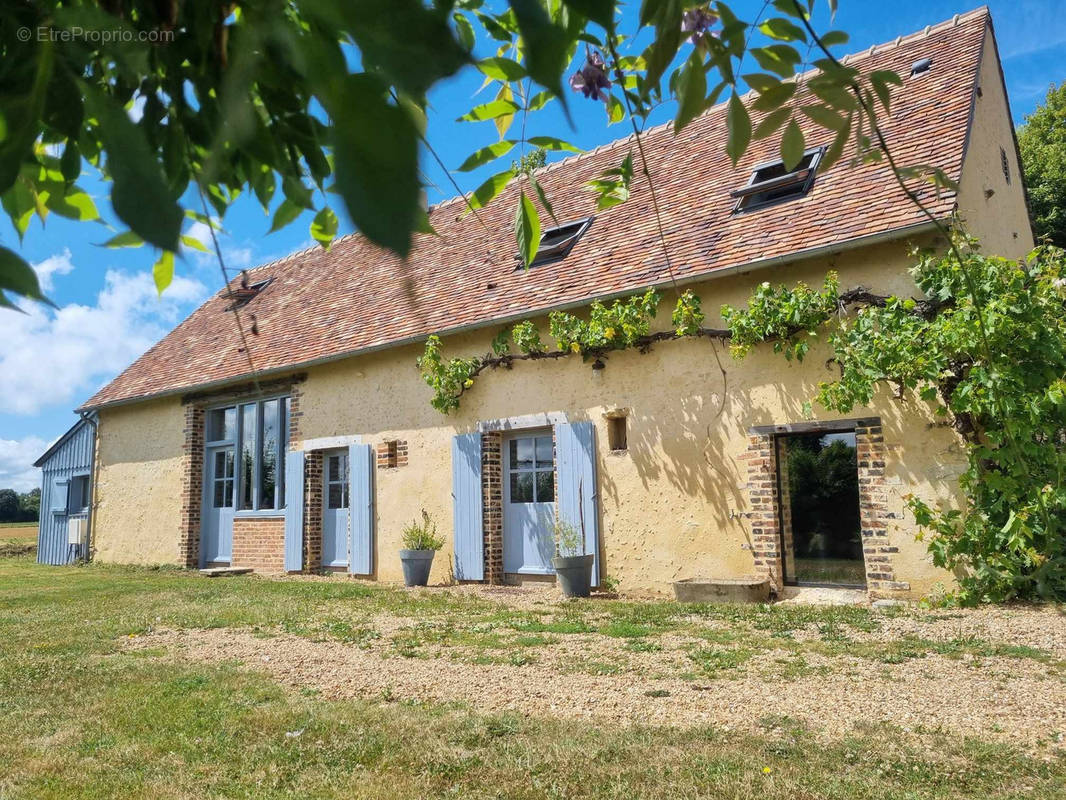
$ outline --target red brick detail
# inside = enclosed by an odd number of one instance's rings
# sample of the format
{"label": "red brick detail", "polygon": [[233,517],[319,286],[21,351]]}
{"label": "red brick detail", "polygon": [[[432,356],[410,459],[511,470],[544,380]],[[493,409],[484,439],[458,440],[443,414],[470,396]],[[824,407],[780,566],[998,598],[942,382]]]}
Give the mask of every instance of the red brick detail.
{"label": "red brick detail", "polygon": [[232,565],[238,567],[250,567],[256,572],[270,574],[284,573],[284,534],[285,522],[283,517],[236,517],[233,523]]}
{"label": "red brick detail", "polygon": [[378,469],[391,469],[408,466],[408,446],[406,441],[400,440],[390,440],[378,444],[376,448],[376,460]]}
{"label": "red brick detail", "polygon": [[484,574],[486,582],[495,585],[502,584],[504,579],[503,560],[502,443],[502,435],[498,432],[485,432],[481,436],[482,452],[482,481]]}
{"label": "red brick detail", "polygon": [[899,550],[891,544],[888,534],[889,520],[896,518],[896,514],[888,510],[887,486],[885,482],[885,446],[882,426],[879,418],[859,420],[855,428],[860,505],[860,520],[868,591],[872,597],[889,595],[907,592],[910,588],[909,582],[896,580],[894,566],[894,556]]}
{"label": "red brick detail", "polygon": [[770,435],[750,435],[747,451],[739,458],[747,462],[748,480],[746,487],[751,509],[745,514],[751,525],[751,544],[756,574],[768,577],[777,591],[781,591],[783,584],[783,567],[778,510],[778,484],[774,437]]}
{"label": "red brick detail", "polygon": [[305,453],[304,487],[303,545],[304,551],[304,571],[315,571],[321,567],[322,538],[323,481],[324,456],[321,451]]}
{"label": "red brick detail", "polygon": [[184,411],[184,423],[181,462],[182,485],[178,553],[178,564],[191,569],[200,567],[201,508],[203,492],[204,452],[204,409],[197,405],[186,405]]}
{"label": "red brick detail", "polygon": [[794,546],[791,503],[788,453],[788,440],[784,437],[776,437],[776,466],[778,474],[778,506],[780,511],[779,520],[782,543],[782,578],[795,577],[795,563],[789,564],[790,556],[794,561]]}
{"label": "red brick detail", "polygon": [[289,449],[298,449],[303,440],[301,432],[303,413],[301,409],[303,390],[302,384],[297,379],[289,389]]}

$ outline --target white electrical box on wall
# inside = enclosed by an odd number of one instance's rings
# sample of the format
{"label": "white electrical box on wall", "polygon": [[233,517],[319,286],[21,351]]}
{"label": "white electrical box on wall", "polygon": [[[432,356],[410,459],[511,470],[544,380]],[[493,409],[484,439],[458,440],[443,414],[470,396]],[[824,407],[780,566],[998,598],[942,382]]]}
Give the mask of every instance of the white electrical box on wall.
{"label": "white electrical box on wall", "polygon": [[68,544],[73,545],[80,545],[85,543],[88,520],[86,517],[73,517],[68,520]]}

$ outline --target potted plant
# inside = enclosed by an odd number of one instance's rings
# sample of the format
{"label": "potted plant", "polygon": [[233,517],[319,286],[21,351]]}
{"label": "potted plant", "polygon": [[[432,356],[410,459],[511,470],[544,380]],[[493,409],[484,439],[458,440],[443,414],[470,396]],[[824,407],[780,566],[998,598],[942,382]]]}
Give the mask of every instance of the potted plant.
{"label": "potted plant", "polygon": [[591,589],[591,576],[594,559],[594,554],[584,554],[584,538],[576,527],[563,519],[556,517],[552,524],[557,553],[552,560],[552,565],[556,573],[558,584],[565,597],[589,597]]}
{"label": "potted plant", "polygon": [[399,551],[406,586],[426,586],[428,581],[435,552],[443,547],[444,541],[437,533],[436,524],[423,508],[421,521],[416,520],[408,524],[403,530],[401,543],[404,548]]}

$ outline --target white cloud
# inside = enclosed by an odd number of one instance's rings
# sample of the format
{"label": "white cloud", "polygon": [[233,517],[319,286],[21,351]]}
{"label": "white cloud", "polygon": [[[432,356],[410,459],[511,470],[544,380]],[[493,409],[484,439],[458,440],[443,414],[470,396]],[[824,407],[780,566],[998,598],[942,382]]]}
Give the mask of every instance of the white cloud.
{"label": "white cloud", "polygon": [[0,382],[8,389],[0,395],[0,412],[33,414],[45,407],[60,404],[77,405],[161,338],[195,305],[205,298],[208,290],[201,282],[178,275],[160,298],[148,272],[129,274],[109,269],[105,277],[105,287],[99,294],[94,305],[70,304],[57,310],[26,302],[20,306],[28,313],[0,312]]}
{"label": "white cloud", "polygon": [[52,276],[56,274],[61,275],[69,274],[74,268],[70,249],[64,249],[62,253],[54,255],[37,264],[32,265],[37,275],[42,291],[47,292],[51,291],[54,287]]}
{"label": "white cloud", "polygon": [[24,493],[40,486],[40,470],[31,465],[51,444],[37,436],[29,436],[18,440],[0,439],[0,488],[11,488],[20,493]]}

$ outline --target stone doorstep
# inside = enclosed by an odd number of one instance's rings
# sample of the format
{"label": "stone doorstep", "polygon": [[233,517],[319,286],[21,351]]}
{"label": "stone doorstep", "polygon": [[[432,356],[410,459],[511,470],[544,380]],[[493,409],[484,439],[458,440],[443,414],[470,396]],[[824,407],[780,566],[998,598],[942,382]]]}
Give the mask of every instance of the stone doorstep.
{"label": "stone doorstep", "polygon": [[199,570],[200,575],[211,578],[231,576],[251,573],[253,571],[251,567],[212,567]]}

